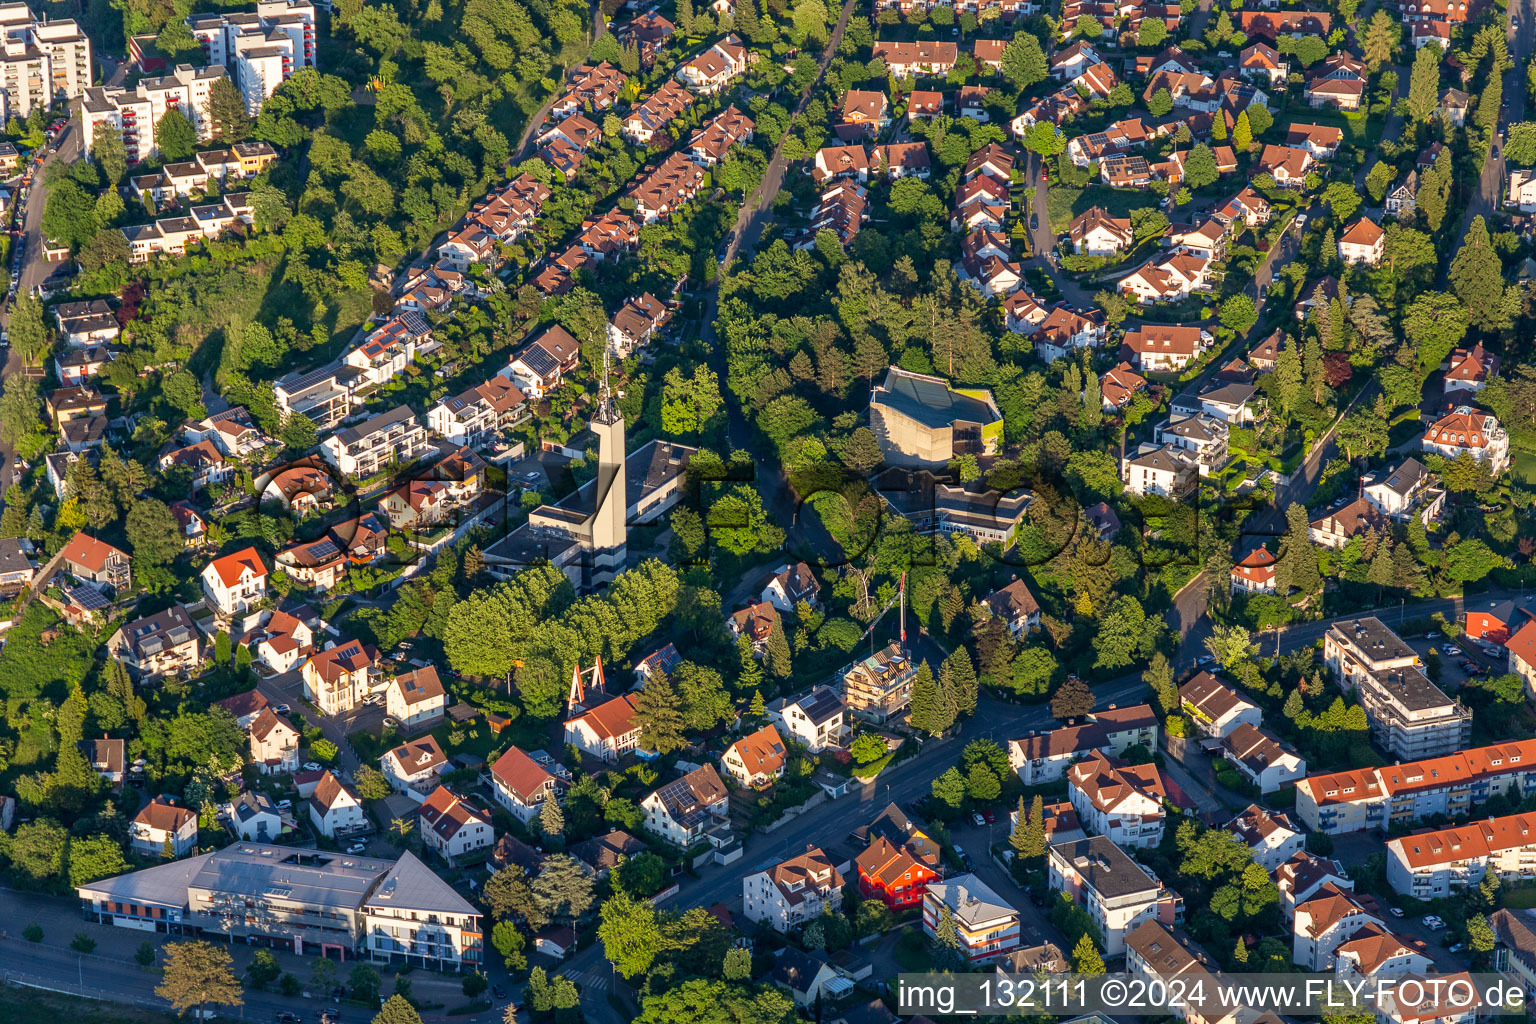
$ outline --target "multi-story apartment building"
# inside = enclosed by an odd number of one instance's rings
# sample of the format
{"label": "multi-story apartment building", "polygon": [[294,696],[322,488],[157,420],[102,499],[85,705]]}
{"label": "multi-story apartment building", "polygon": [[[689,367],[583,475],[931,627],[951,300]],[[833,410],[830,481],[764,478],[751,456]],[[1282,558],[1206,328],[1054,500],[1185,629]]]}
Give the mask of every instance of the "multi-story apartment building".
{"label": "multi-story apartment building", "polygon": [[806,694],[791,700],[779,698],[765,706],[769,720],[778,726],[787,739],[800,743],[813,753],[818,753],[829,747],[840,746],[848,728],[846,723],[847,707],[831,687],[821,686]]}
{"label": "multi-story apartment building", "polygon": [[480,447],[495,441],[501,433],[528,418],[526,397],[508,378],[498,375],[457,395],[443,398],[427,412],[428,428],[456,445]]}
{"label": "multi-story apartment building", "polygon": [[1157,749],[1159,722],[1150,706],[1145,704],[1124,708],[1111,708],[1089,714],[1087,723],[1037,733],[1007,742],[1010,764],[1025,785],[1039,785],[1063,778],[1072,763],[1095,751],[1114,756],[1123,755],[1132,746],[1143,745],[1149,750]]}
{"label": "multi-story apartment building", "polygon": [[226,75],[222,67],[193,68],[189,65],[180,65],[162,77],[141,79],[133,89],[118,87],[86,88],[82,104],[83,142],[87,152],[93,144],[96,132],[103,127],[113,127],[121,132],[130,163],[152,158],[158,154],[155,132],[161,120],[169,110],[177,110],[189,120],[201,141],[211,138],[212,124],[208,114],[208,103],[213,83]]}
{"label": "multi-story apartment building", "polygon": [[198,39],[208,65],[227,68],[246,103],[249,114],[254,117],[277,87],[299,70],[317,66],[315,7],[307,0],[259,0],[254,11],[209,13],[189,16],[186,22],[194,37]]}
{"label": "multi-story apartment building", "polygon": [[1387,879],[1397,893],[1423,900],[1444,897],[1480,883],[1490,871],[1502,881],[1527,883],[1536,878],[1536,815],[1518,814],[1471,822],[1467,825],[1411,834],[1387,842]]}
{"label": "multi-story apartment building", "polygon": [[269,708],[263,708],[247,726],[251,759],[264,774],[297,772],[299,765],[300,736],[298,732]]}
{"label": "multi-story apartment building", "polygon": [[1331,971],[1335,969],[1337,950],[1363,926],[1372,925],[1385,930],[1386,926],[1373,899],[1358,896],[1352,891],[1329,882],[1322,885],[1310,898],[1296,906],[1293,917],[1293,963],[1311,971]]}
{"label": "multi-story apartment building", "polygon": [[1304,837],[1285,814],[1263,808],[1256,804],[1251,804],[1224,826],[1246,844],[1253,854],[1254,862],[1271,874],[1302,850]]}
{"label": "multi-story apartment building", "polygon": [[427,798],[420,808],[422,823],[422,835],[426,846],[440,854],[451,863],[473,851],[490,847],[494,841],[494,829],[489,816],[484,810],[466,802],[462,797],[440,784]]}
{"label": "multi-story apartment building", "polygon": [[344,354],[342,358],[344,363],[357,369],[362,373],[366,386],[378,386],[387,383],[413,363],[419,351],[433,347],[431,329],[422,315],[416,312],[405,312],[393,317],[370,332],[361,343]]}
{"label": "multi-story apartment building", "polygon": [[1461,406],[1432,423],[1421,441],[1421,447],[1426,453],[1440,455],[1449,460],[1455,460],[1464,452],[1476,461],[1484,463],[1495,477],[1510,465],[1510,440],[1508,431],[1501,426],[1494,415],[1470,406]]}
{"label": "multi-story apartment building", "polygon": [[885,648],[844,668],[840,674],[842,698],[848,710],[856,716],[880,723],[898,714],[910,704],[913,684],[917,674],[917,665],[898,643],[894,642]]}
{"label": "multi-story apartment building", "polygon": [[747,918],[755,923],[765,922],[777,932],[786,933],[821,916],[825,912],[838,913],[841,908],[844,879],[830,859],[820,848],[812,847],[800,855],[758,872],[745,876],[742,881],[743,909]]}
{"label": "multi-story apartment building", "polygon": [[380,962],[456,971],[480,969],[483,945],[478,911],[408,851],[397,861],[241,841],[185,863],[159,866],[94,882],[77,888],[86,920],[140,930],[187,937],[211,934],[224,940],[265,941],[298,952],[315,955],[351,951]]}
{"label": "multi-story apartment building", "polygon": [[162,678],[190,672],[200,665],[199,633],[184,605],[176,604],[156,614],[123,624],[109,640],[108,648],[114,658],[124,664],[141,684],[153,682]]}
{"label": "multi-story apartment building", "polygon": [[1082,824],[1091,832],[1107,837],[1121,847],[1151,848],[1162,840],[1166,815],[1163,807],[1168,795],[1160,771],[1152,764],[1132,765],[1094,750],[1083,760],[1072,765],[1068,772],[1068,797]]}
{"label": "multi-story apartment building", "polygon": [[1182,898],[1169,890],[1149,871],[1130,858],[1120,847],[1103,835],[1052,845],[1047,854],[1050,887],[1055,891],[1065,893],[1093,919],[1103,940],[1107,955],[1113,957],[1124,953],[1126,936],[1143,921],[1156,920],[1166,925],[1179,923],[1183,913]]}
{"label": "multi-story apartment building", "polygon": [[1208,672],[1201,671],[1179,688],[1180,707],[1191,719],[1202,734],[1214,738],[1223,738],[1244,722],[1257,726],[1262,723],[1262,711],[1255,705],[1243,698]]}
{"label": "multi-story apartment building", "polygon": [[1536,740],[1517,740],[1461,751],[1445,757],[1308,777],[1297,783],[1296,811],[1299,818],[1313,830],[1339,834],[1371,828],[1387,831],[1391,825],[1408,825],[1438,814],[1451,819],[1467,813],[1494,794],[1515,791],[1526,793],[1536,789]]}
{"label": "multi-story apartment building", "polygon": [[93,74],[91,41],[74,20],[39,21],[25,3],[0,3],[0,98],[4,117],[26,119],[33,109],[47,108],[57,100],[78,98],[91,86]]}
{"label": "multi-story apartment building", "polygon": [[1324,637],[1324,661],[1337,677],[1342,689],[1355,689],[1364,707],[1373,742],[1396,758],[1411,759],[1441,756],[1464,748],[1471,738],[1471,711],[1449,697],[1420,672],[1418,654],[1374,616],[1335,623]]}
{"label": "multi-story apartment building", "polygon": [[325,714],[336,715],[349,710],[372,689],[371,673],[374,669],[376,656],[374,649],[356,640],[345,640],[314,654],[305,663],[301,671],[304,697]]}
{"label": "multi-story apartment building", "polygon": [[350,414],[352,407],[360,401],[355,396],[361,386],[362,373],[356,368],[337,361],[315,370],[287,375],[274,383],[274,401],[278,412],[284,415],[301,414],[312,420],[320,432],[336,426]]}
{"label": "multi-story apartment building", "polygon": [[339,431],[324,440],[320,448],[326,460],[342,474],[357,477],[369,477],[392,464],[407,464],[424,455],[431,446],[429,433],[416,419],[415,415],[408,406],[399,406],[354,426]]}
{"label": "multi-story apartment building", "polygon": [[982,962],[1004,956],[1020,946],[1019,913],[974,874],[964,874],[927,886],[923,901],[923,930],[932,940],[945,916],[952,920],[962,953],[969,962]]}

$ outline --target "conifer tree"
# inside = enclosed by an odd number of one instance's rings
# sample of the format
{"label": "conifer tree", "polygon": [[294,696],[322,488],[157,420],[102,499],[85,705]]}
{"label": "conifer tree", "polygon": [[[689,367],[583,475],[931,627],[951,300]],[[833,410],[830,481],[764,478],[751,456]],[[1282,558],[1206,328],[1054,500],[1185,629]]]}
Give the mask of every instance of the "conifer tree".
{"label": "conifer tree", "polygon": [[783,630],[782,621],[776,618],[768,636],[764,656],[764,665],[768,673],[778,680],[789,677],[792,671],[791,655],[787,639]]}
{"label": "conifer tree", "polygon": [[1085,933],[1079,940],[1073,951],[1073,959],[1077,972],[1081,974],[1095,975],[1105,973],[1105,966],[1102,956],[1090,935]]}
{"label": "conifer tree", "polygon": [[557,801],[552,797],[548,797],[541,803],[539,817],[541,830],[545,836],[552,838],[564,834],[565,824],[563,813]]}
{"label": "conifer tree", "polygon": [[737,652],[741,667],[737,682],[737,691],[758,690],[763,686],[764,677],[762,667],[755,656],[750,639],[744,635],[737,639]]}
{"label": "conifer tree", "polygon": [[978,695],[978,682],[969,651],[964,645],[958,645],[943,665],[948,670],[956,693],[959,713],[966,716],[973,715],[976,711]]}
{"label": "conifer tree", "polygon": [[635,704],[634,721],[640,730],[640,742],[643,747],[663,754],[681,748],[685,743],[683,718],[676,693],[664,675],[656,673],[647,681],[645,687],[633,698]]}
{"label": "conifer tree", "polygon": [[942,696],[928,663],[924,661],[920,664],[915,677],[910,705],[910,722],[913,728],[934,736],[942,731],[944,714]]}
{"label": "conifer tree", "polygon": [[756,719],[761,719],[765,714],[765,702],[760,690],[755,690],[749,706],[749,715]]}

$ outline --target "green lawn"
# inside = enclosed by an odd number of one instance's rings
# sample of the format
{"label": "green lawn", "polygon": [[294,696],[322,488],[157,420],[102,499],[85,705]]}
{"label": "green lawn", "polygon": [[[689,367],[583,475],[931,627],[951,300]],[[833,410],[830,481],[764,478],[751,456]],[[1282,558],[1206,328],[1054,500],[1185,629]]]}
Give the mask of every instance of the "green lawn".
{"label": "green lawn", "polygon": [[1156,207],[1159,201],[1157,194],[1147,189],[1115,189],[1096,182],[1080,189],[1064,185],[1050,184],[1047,194],[1047,207],[1051,230],[1057,234],[1064,232],[1072,219],[1094,206],[1103,207],[1111,216],[1124,218],[1134,209]]}
{"label": "green lawn", "polygon": [[1512,471],[1515,477],[1527,484],[1536,483],[1536,452],[1520,449],[1511,449]]}

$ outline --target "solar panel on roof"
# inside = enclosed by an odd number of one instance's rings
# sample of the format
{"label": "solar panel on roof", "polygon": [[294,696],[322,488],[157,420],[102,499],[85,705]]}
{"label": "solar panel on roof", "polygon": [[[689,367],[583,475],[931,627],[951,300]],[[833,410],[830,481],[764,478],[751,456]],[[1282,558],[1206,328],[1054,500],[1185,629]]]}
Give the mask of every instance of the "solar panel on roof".
{"label": "solar panel on roof", "polygon": [[523,363],[541,377],[553,374],[558,368],[558,364],[548,351],[539,346],[529,345],[518,357]]}
{"label": "solar panel on roof", "polygon": [[96,611],[105,610],[110,607],[110,603],[104,595],[93,587],[81,586],[70,589],[69,596],[71,601],[87,611]]}
{"label": "solar panel on roof", "polygon": [[302,391],[314,386],[332,376],[337,367],[333,364],[318,369],[286,378],[279,382],[285,388],[290,391]]}
{"label": "solar panel on roof", "polygon": [[339,554],[339,551],[335,544],[329,539],[322,539],[311,548],[311,555],[316,558],[328,558]]}

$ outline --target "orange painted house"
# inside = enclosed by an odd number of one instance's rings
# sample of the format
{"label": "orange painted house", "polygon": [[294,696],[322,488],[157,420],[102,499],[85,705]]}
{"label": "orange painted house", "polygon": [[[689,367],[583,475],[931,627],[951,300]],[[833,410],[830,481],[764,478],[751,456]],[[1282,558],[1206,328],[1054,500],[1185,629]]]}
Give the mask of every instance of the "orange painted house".
{"label": "orange painted house", "polygon": [[921,905],[929,883],[940,881],[941,877],[939,873],[915,857],[908,849],[896,847],[883,837],[878,837],[856,859],[859,890],[865,898],[879,898],[893,911]]}

